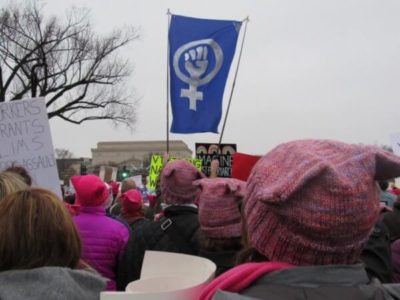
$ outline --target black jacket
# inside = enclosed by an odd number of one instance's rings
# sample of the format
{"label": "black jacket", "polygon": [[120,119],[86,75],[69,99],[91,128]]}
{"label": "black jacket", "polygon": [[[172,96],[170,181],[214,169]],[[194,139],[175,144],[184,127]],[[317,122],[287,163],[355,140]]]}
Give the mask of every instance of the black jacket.
{"label": "black jacket", "polygon": [[123,267],[120,274],[121,284],[118,288],[124,288],[130,282],[140,278],[141,268],[144,256],[146,250],[163,251],[197,255],[199,247],[198,242],[198,235],[199,223],[198,219],[197,208],[186,206],[170,206],[164,210],[164,216],[158,221],[145,224],[137,230],[133,226],[133,231],[130,239],[127,245],[123,261]]}
{"label": "black jacket", "polygon": [[383,222],[388,230],[390,240],[393,242],[395,240],[400,238],[400,203],[395,202],[393,207],[393,211],[385,213],[383,217]]}
{"label": "black jacket", "polygon": [[216,277],[220,275],[228,270],[232,268],[236,265],[236,260],[238,252],[239,251],[228,251],[212,252],[201,249],[199,252],[199,256],[206,258],[210,260],[215,263],[217,267],[215,275]]}
{"label": "black jacket", "polygon": [[370,236],[368,241],[363,250],[361,255],[361,259],[364,263],[366,268],[367,273],[370,278],[375,278],[379,279],[381,283],[391,283],[392,281],[393,271],[390,242],[387,229],[382,221],[378,221],[375,225],[374,229]]}

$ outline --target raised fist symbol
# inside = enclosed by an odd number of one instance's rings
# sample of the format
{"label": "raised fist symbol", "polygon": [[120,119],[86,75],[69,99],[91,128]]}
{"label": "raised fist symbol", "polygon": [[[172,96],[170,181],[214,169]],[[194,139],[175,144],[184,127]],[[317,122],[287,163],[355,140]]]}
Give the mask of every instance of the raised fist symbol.
{"label": "raised fist symbol", "polygon": [[184,53],[185,65],[186,70],[187,70],[190,75],[191,82],[192,81],[197,81],[206,71],[208,65],[207,54],[208,56],[208,51],[207,46],[200,46],[193,49],[191,49]]}

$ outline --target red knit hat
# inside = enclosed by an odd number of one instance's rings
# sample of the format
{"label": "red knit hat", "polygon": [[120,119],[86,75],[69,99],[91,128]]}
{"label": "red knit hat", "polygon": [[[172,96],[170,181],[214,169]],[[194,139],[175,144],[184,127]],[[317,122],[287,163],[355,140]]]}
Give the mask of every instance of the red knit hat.
{"label": "red knit hat", "polygon": [[118,182],[116,182],[112,181],[108,183],[112,190],[113,196],[116,196],[118,194],[120,185]]}
{"label": "red knit hat", "polygon": [[189,162],[185,160],[176,160],[167,163],[163,169],[160,179],[160,187],[162,196],[165,203],[173,205],[192,203],[196,200],[198,193],[198,189],[193,185],[193,181],[204,177],[204,175],[195,167]]}
{"label": "red knit hat", "polygon": [[246,189],[245,213],[250,244],[258,251],[272,261],[282,261],[297,265],[351,264],[356,262],[378,217],[379,207],[379,189],[375,181],[400,176],[400,158],[390,153],[376,147],[353,145],[327,140],[304,140],[290,142],[279,146],[261,158],[252,170]]}
{"label": "red knit hat", "polygon": [[85,175],[83,176],[72,176],[71,181],[75,189],[78,201],[77,205],[78,204],[85,207],[92,207],[101,205],[108,199],[109,193],[108,189],[105,184],[98,176],[92,175]]}
{"label": "red knit hat", "polygon": [[134,189],[131,189],[121,195],[122,208],[124,212],[131,214],[135,213],[142,210],[143,206],[143,200],[141,194],[138,190]]}
{"label": "red knit hat", "polygon": [[201,191],[199,197],[199,220],[202,231],[208,236],[212,238],[226,238],[241,237],[241,217],[239,209],[239,205],[244,197],[245,182],[243,181],[231,178],[204,178],[194,182],[194,185],[198,186]]}

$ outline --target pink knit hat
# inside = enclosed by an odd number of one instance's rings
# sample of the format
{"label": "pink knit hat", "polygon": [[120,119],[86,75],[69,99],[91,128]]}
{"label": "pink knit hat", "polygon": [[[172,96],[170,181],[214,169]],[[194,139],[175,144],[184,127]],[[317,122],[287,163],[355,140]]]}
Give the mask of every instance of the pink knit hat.
{"label": "pink knit hat", "polygon": [[202,231],[208,236],[212,238],[232,238],[241,236],[241,217],[239,209],[239,205],[244,197],[245,182],[243,181],[231,178],[204,178],[194,182],[194,185],[198,186],[201,191],[199,197],[199,220]]}
{"label": "pink knit hat", "polygon": [[251,172],[246,189],[245,213],[250,244],[259,252],[272,261],[282,261],[298,265],[351,264],[356,262],[378,217],[379,207],[379,189],[375,181],[400,176],[400,158],[377,147],[353,145],[327,140],[304,140],[290,142],[277,147],[260,159]]}
{"label": "pink knit hat", "polygon": [[71,181],[75,189],[77,198],[75,202],[80,205],[86,207],[92,207],[101,205],[108,199],[109,193],[108,189],[105,184],[98,176],[92,175],[86,175],[82,176],[72,176]]}
{"label": "pink knit hat", "polygon": [[189,162],[185,160],[176,160],[167,163],[163,169],[160,180],[160,187],[162,196],[165,203],[173,205],[192,203],[196,200],[198,193],[198,189],[193,185],[193,181],[204,177],[204,175],[195,167]]}
{"label": "pink knit hat", "polygon": [[112,181],[107,184],[111,187],[113,196],[115,197],[118,193],[119,191],[120,183]]}
{"label": "pink knit hat", "polygon": [[135,189],[131,189],[121,195],[122,209],[127,213],[134,213],[142,210],[143,206],[143,200],[140,192],[139,191]]}

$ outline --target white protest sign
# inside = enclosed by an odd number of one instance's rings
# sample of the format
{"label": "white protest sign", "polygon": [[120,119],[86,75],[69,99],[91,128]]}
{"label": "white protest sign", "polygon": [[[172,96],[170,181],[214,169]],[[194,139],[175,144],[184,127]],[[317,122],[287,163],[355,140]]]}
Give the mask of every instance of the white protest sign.
{"label": "white protest sign", "polygon": [[204,286],[213,279],[216,268],[215,264],[207,259],[195,256],[175,253],[150,251],[146,251],[142,268],[141,279],[128,284],[125,293],[117,292],[102,292],[100,298],[102,300],[123,300],[127,299],[144,300],[197,300]]}
{"label": "white protest sign", "polygon": [[32,177],[34,185],[48,189],[61,196],[59,179],[52,141],[44,98],[35,98],[29,99],[0,103],[0,169],[1,171],[14,164],[22,166],[27,170]]}
{"label": "white protest sign", "polygon": [[137,188],[141,188],[143,187],[142,180],[142,175],[135,175],[137,176],[133,176],[128,179],[131,180],[135,182]]}
{"label": "white protest sign", "polygon": [[391,143],[391,144],[393,151],[396,155],[400,155],[400,133],[394,133],[390,135]]}

